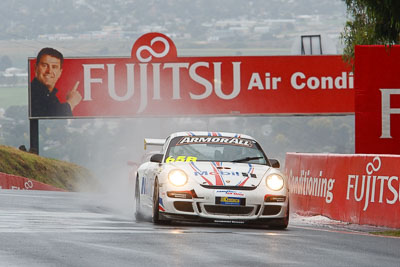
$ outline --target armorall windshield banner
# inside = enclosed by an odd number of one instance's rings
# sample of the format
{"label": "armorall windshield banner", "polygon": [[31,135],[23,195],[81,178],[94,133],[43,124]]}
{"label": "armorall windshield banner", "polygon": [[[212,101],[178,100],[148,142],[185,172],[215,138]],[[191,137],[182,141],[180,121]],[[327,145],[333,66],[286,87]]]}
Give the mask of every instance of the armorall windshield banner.
{"label": "armorall windshield banner", "polygon": [[122,58],[62,58],[62,52],[51,48],[44,48],[36,58],[29,59],[30,85],[30,118],[115,117],[206,115],[237,115],[282,114],[354,114],[354,78],[350,67],[342,61],[342,57],[338,55],[324,56],[250,56],[224,57],[178,57],[176,48],[171,39],[161,33],[149,33],[140,37],[133,46],[130,57]]}

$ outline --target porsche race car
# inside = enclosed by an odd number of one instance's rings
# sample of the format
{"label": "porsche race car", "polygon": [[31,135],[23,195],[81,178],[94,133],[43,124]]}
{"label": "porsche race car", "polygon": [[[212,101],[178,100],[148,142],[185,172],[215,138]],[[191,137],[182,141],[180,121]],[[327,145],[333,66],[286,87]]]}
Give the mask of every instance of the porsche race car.
{"label": "porsche race car", "polygon": [[137,171],[135,186],[135,207],[136,218],[141,218],[146,211],[151,214],[153,222],[157,224],[178,220],[207,221],[225,223],[260,223],[282,229],[288,227],[289,217],[289,194],[287,178],[279,170],[279,161],[268,158],[256,140],[248,135],[217,132],[177,132],[164,139],[147,139],[147,144],[162,146],[160,153],[153,154],[148,162],[142,164]]}

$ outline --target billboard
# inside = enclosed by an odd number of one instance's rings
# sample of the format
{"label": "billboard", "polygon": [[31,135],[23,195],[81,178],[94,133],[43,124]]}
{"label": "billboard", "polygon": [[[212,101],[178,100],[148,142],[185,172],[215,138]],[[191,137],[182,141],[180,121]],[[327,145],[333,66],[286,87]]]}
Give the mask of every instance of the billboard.
{"label": "billboard", "polygon": [[400,171],[398,167],[400,163],[400,155],[352,154],[323,154],[301,153],[286,153],[285,170],[288,178],[290,191],[290,207],[292,212],[308,215],[323,215],[336,220],[359,224],[364,224],[400,228]]}
{"label": "billboard", "polygon": [[355,113],[355,131],[356,137],[355,147],[356,153],[395,154],[400,154],[400,50],[400,46],[385,47],[376,45],[377,46],[356,46],[355,53]]}
{"label": "billboard", "polygon": [[[93,58],[65,58],[59,71],[51,69],[51,62],[37,62],[36,58],[29,58],[29,71],[30,75],[29,96],[30,118],[62,118],[164,116],[209,115],[229,115],[324,114],[354,114],[354,78],[350,67],[345,64],[340,55],[322,56],[246,56],[224,57],[178,57],[177,50],[171,39],[161,33],[149,33],[140,37],[133,46],[130,57],[122,58],[99,57]],[[50,79],[56,80],[53,91],[45,94],[45,87],[40,86],[40,66]],[[46,104],[51,97],[52,104]],[[53,87],[50,81],[47,87]]]}

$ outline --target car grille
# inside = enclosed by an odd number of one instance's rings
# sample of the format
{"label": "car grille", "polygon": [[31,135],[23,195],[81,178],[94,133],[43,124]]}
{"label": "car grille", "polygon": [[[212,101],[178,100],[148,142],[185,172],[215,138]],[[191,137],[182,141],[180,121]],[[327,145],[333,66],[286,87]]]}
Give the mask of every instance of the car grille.
{"label": "car grille", "polygon": [[263,215],[275,215],[279,214],[281,210],[281,206],[273,205],[264,205],[264,208],[262,216]]}
{"label": "car grille", "polygon": [[174,204],[175,209],[180,210],[178,211],[189,212],[194,212],[193,207],[191,202],[177,201],[175,201]]}
{"label": "car grille", "polygon": [[253,212],[254,208],[255,207],[243,206],[235,206],[215,205],[204,205],[204,208],[208,214],[219,215],[233,215],[242,216],[249,215]]}

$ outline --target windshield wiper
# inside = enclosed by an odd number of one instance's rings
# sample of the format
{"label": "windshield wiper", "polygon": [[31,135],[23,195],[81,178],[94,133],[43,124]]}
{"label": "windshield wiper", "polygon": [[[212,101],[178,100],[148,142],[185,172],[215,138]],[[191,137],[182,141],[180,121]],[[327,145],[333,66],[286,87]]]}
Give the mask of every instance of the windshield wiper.
{"label": "windshield wiper", "polygon": [[231,161],[234,162],[243,162],[253,160],[260,159],[264,158],[261,156],[257,156],[259,157],[247,157],[239,159],[233,160]]}

